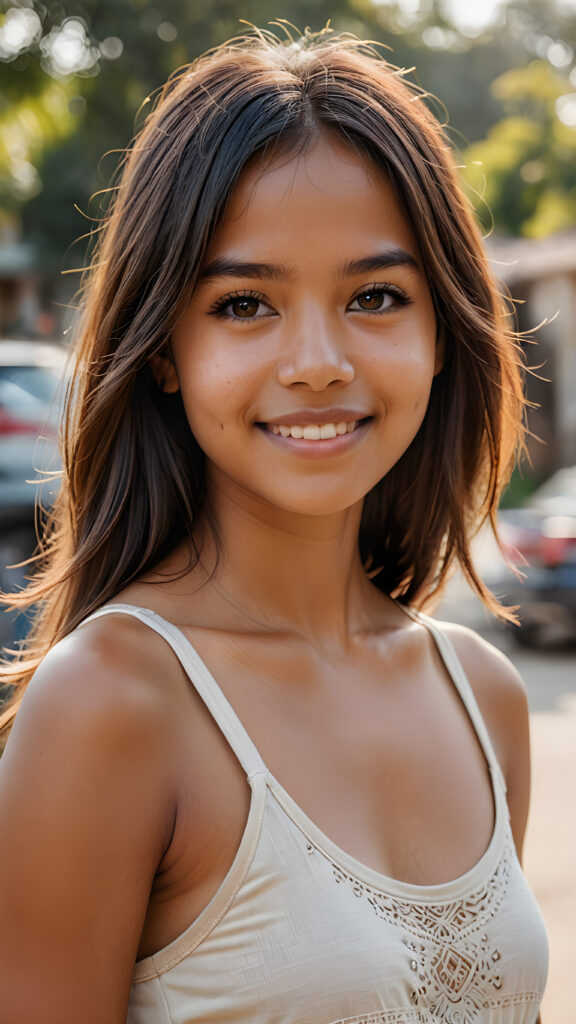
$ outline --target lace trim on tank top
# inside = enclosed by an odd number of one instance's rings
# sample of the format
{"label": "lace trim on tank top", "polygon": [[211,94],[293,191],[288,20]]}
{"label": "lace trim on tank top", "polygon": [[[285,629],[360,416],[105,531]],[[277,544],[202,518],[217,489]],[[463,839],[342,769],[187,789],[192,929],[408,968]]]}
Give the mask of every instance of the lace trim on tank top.
{"label": "lace trim on tank top", "polygon": [[[371,890],[345,875],[335,866],[334,871],[336,882],[352,884],[356,898],[365,898],[377,916],[399,927],[410,955],[410,967],[414,976],[414,987],[410,996],[415,1006],[426,1006],[443,1020],[457,1024],[472,1024],[478,1010],[486,1006],[486,1000],[503,986],[499,968],[502,953],[490,942],[489,935],[484,930],[503,902],[510,872],[511,852],[507,846],[492,876],[481,886],[464,898],[448,902],[425,904],[402,900]],[[457,1016],[451,1016],[457,1002]]]}

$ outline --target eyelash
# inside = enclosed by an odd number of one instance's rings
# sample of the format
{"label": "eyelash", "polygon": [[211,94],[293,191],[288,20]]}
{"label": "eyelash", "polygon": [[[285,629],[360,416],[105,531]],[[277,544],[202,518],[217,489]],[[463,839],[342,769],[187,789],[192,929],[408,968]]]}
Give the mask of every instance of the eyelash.
{"label": "eyelash", "polygon": [[272,308],[265,296],[258,292],[247,289],[243,289],[227,293],[226,295],[216,301],[209,310],[209,314],[221,316],[224,319],[239,321],[244,319],[248,322],[259,317],[251,317],[243,318],[231,316],[226,314],[227,308],[231,305],[234,300],[243,299],[250,299]]}
{"label": "eyelash", "polygon": [[[388,282],[375,282],[358,290],[352,298],[348,307],[360,297],[370,294],[383,294],[391,296],[395,301],[398,306],[405,306],[410,305],[412,301],[406,292],[398,286]],[[392,310],[389,308],[378,310],[363,310],[361,311],[374,315],[384,315]]]}
{"label": "eyelash", "polygon": [[[244,318],[230,315],[225,312],[236,299],[250,299],[263,305],[273,308],[265,296],[258,292],[248,289],[243,289],[228,293],[216,301],[209,309],[209,314],[237,322],[244,320],[248,322],[263,318],[269,314]],[[359,289],[352,298],[347,308],[360,297],[364,295],[381,293],[391,296],[399,306],[408,306],[412,301],[404,290],[398,286],[387,282],[382,283],[374,283]],[[364,312],[370,315],[383,315],[390,312],[390,308],[371,310],[358,310],[354,312]]]}

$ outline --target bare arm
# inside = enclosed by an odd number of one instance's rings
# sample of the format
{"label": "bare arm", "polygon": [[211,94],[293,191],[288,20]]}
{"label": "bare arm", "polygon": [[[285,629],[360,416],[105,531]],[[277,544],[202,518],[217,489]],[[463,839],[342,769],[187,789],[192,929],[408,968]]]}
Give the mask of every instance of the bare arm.
{"label": "bare arm", "polygon": [[3,1024],[125,1024],[132,971],[153,877],[169,839],[174,812],[161,750],[166,750],[165,717],[152,691],[123,656],[107,655],[79,635],[67,639],[48,656],[30,685],[0,765],[0,984]]}
{"label": "bare arm", "polygon": [[[507,785],[507,797],[512,831],[518,856],[521,863],[530,803],[530,754],[529,709],[523,681],[514,666],[498,653],[499,664],[494,666],[494,679],[500,690],[499,699],[492,697],[488,702],[493,721],[492,730],[496,736],[496,716],[500,724],[498,731],[502,760],[501,765]],[[540,1013],[535,1024],[543,1024]]]}

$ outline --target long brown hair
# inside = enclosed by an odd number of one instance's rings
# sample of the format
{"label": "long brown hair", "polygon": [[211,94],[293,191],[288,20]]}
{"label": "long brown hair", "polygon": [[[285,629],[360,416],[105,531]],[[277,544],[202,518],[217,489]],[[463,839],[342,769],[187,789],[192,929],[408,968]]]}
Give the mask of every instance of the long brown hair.
{"label": "long brown hair", "polygon": [[[486,518],[492,521],[522,435],[523,408],[520,347],[510,324],[510,312],[491,275],[476,224],[462,192],[448,140],[416,88],[369,45],[327,32],[284,43],[267,33],[254,33],[223,45],[172,76],[128,154],[87,281],[74,375],[63,433],[63,478],[34,581],[12,603],[39,608],[24,652],[6,667],[6,680],[24,685],[50,647],[92,612],[188,538],[194,560],[193,531],[204,496],[204,457],[188,426],[180,396],[162,394],[150,370],[151,358],[165,352],[172,330],[194,288],[209,243],[244,166],[256,154],[305,149],[322,129],[335,133],[383,168],[396,187],[415,232],[435,304],[445,357],[442,371],[435,378],[425,420],[407,452],[365,499],[359,542],[362,559],[376,587],[406,603],[421,605],[442,586],[453,563],[457,561],[486,604],[506,615],[475,573],[470,554],[471,535]],[[4,720],[13,718],[15,700]]]}

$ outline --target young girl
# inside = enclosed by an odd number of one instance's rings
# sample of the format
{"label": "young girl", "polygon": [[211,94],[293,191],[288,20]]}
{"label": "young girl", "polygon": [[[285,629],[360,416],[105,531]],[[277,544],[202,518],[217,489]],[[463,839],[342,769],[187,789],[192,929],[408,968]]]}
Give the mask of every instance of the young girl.
{"label": "young girl", "polygon": [[0,777],[0,986],[3,1024],[188,1024],[241,1021],[262,1024],[535,1024],[545,980],[547,953],[543,923],[518,865],[528,808],[528,724],[522,683],[505,659],[467,629],[435,623],[419,610],[440,589],[455,561],[494,609],[470,561],[469,537],[494,512],[517,446],[522,417],[519,350],[458,182],[448,143],[423,101],[397,70],[360,42],[326,33],[286,45],[259,33],[213,51],[171,79],[127,159],[88,287],[64,443],[64,476],[42,574],[22,599],[41,607],[25,658],[13,666],[13,681],[29,684],[2,760]]}

